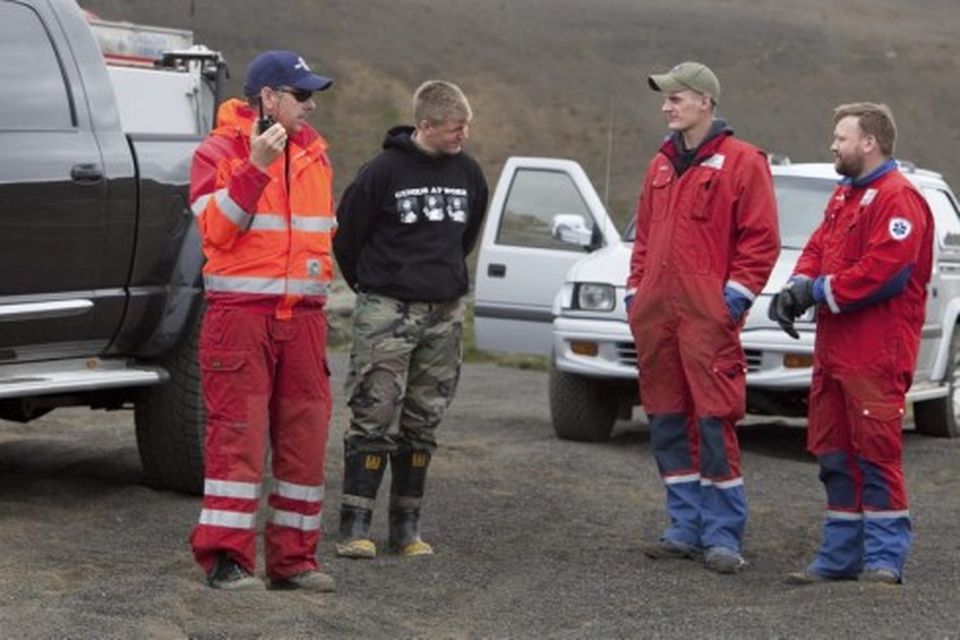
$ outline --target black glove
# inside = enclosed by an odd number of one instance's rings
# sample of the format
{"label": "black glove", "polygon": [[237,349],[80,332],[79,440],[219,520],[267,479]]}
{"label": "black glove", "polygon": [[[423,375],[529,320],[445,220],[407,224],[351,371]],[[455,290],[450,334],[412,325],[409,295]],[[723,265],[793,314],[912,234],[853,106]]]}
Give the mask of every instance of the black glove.
{"label": "black glove", "polygon": [[768,317],[776,322],[782,330],[795,339],[799,339],[799,335],[794,326],[794,322],[796,315],[794,312],[794,301],[791,292],[785,287],[780,293],[775,294],[768,308]]}
{"label": "black glove", "polygon": [[801,316],[808,309],[816,304],[813,293],[814,280],[806,277],[792,277],[784,287],[781,292],[789,292],[792,299],[792,307],[795,318]]}

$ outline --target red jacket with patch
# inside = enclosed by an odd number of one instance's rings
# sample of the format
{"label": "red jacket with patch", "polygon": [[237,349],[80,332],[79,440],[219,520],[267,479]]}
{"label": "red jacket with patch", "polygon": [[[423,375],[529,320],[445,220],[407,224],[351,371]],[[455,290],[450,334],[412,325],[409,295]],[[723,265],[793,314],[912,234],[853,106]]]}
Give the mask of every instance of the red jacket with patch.
{"label": "red jacket with patch", "polygon": [[636,231],[627,290],[662,286],[664,295],[673,289],[673,281],[693,275],[701,295],[709,299],[718,314],[726,312],[723,302],[723,287],[729,284],[751,300],[761,291],[771,272],[780,250],[775,198],[767,158],[760,149],[724,133],[703,143],[690,167],[679,176],[671,159],[675,153],[672,140],[668,140],[655,156],[646,172],[636,215]]}
{"label": "red jacket with patch", "polygon": [[864,181],[845,181],[836,188],[826,208],[823,221],[812,235],[798,261],[795,274],[813,278],[823,278],[817,289],[823,292],[824,304],[819,307],[817,316],[816,351],[822,365],[858,370],[862,367],[879,370],[912,373],[916,360],[925,313],[927,285],[931,277],[934,227],[932,214],[924,198],[890,160]]}

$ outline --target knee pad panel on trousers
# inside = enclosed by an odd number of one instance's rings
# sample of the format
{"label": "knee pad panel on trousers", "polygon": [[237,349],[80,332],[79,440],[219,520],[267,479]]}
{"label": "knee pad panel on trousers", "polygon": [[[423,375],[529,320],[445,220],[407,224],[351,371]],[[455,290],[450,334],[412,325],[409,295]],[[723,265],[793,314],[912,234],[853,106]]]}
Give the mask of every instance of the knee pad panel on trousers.
{"label": "knee pad panel on trousers", "polygon": [[713,478],[725,478],[731,474],[731,466],[727,456],[724,422],[718,418],[700,418],[698,422],[700,433],[700,472],[704,477]]}
{"label": "knee pad panel on trousers", "polygon": [[877,464],[861,459],[859,465],[863,475],[862,501],[865,509],[875,510],[901,510],[907,508],[907,499],[905,485],[902,470],[902,465]]}
{"label": "knee pad panel on trousers", "polygon": [[828,506],[835,508],[859,509],[857,494],[857,480],[854,475],[857,471],[851,466],[852,462],[848,453],[842,451],[838,451],[818,456],[818,461],[820,466],[819,477],[825,488]]}
{"label": "knee pad panel on trousers", "polygon": [[682,471],[695,470],[693,456],[690,448],[689,435],[687,429],[687,416],[683,414],[658,414],[650,416],[651,441],[655,456],[661,475]]}

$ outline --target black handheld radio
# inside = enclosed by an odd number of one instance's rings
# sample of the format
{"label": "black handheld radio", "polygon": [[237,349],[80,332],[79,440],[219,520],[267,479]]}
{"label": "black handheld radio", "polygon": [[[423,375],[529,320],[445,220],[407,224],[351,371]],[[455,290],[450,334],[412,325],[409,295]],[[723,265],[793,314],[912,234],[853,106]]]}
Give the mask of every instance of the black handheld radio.
{"label": "black handheld radio", "polygon": [[263,134],[268,129],[276,122],[272,116],[268,115],[264,115],[262,100],[258,101],[259,111],[259,117],[257,121],[257,129],[259,134]]}

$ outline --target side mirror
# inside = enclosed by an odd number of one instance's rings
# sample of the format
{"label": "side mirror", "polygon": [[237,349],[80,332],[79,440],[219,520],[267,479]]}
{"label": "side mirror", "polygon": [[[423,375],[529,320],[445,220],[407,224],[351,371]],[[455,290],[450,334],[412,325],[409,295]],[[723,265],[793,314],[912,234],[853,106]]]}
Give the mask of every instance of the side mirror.
{"label": "side mirror", "polygon": [[571,244],[583,248],[589,248],[593,246],[594,242],[594,234],[587,226],[585,218],[578,214],[557,214],[552,218],[551,227],[551,236],[560,243]]}

